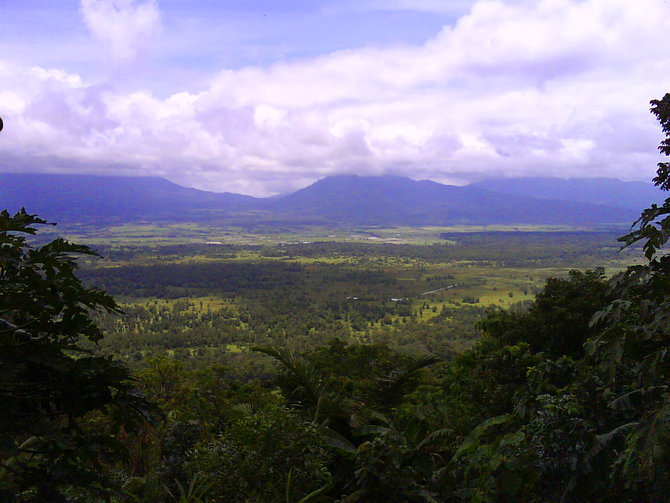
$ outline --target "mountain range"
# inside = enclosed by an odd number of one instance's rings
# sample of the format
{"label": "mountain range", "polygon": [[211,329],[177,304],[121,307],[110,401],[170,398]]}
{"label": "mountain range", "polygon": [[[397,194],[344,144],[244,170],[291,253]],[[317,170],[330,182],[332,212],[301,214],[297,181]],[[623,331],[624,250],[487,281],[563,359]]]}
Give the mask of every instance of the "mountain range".
{"label": "mountain range", "polygon": [[647,205],[663,200],[663,193],[650,184],[609,179],[586,179],[524,178],[487,180],[464,186],[452,186],[425,180],[418,181],[396,176],[364,177],[345,175],[327,177],[291,194],[266,198],[259,198],[231,193],[217,193],[183,187],[161,178],[75,175],[0,173],[0,208],[16,211],[22,207],[51,221],[96,224],[156,221],[187,221],[243,225],[256,223],[309,224],[351,226],[531,224],[570,225],[630,224]]}
{"label": "mountain range", "polygon": [[617,179],[609,178],[593,178],[565,179],[546,177],[534,177],[532,178],[507,178],[491,179],[471,184],[470,186],[508,195],[520,195],[539,198],[592,203],[610,206],[631,208],[639,211],[650,204],[664,198],[662,192],[652,184],[641,182],[623,182]]}

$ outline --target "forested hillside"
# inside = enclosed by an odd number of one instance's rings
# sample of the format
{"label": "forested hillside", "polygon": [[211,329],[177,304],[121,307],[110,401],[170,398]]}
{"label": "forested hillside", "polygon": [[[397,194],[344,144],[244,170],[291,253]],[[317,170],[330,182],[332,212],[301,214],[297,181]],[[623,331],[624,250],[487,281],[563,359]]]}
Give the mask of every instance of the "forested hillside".
{"label": "forested hillside", "polygon": [[[60,239],[41,246],[28,239],[44,221],[23,212],[0,215],[0,499],[12,502],[72,501],[209,502],[497,502],[666,501],[670,490],[670,368],[668,361],[670,314],[670,200],[647,208],[620,244],[642,244],[642,258],[611,278],[600,267],[548,278],[520,304],[510,300],[521,291],[504,292],[505,304],[482,306],[472,292],[490,292],[466,273],[485,262],[517,260],[527,282],[532,261],[539,270],[563,261],[541,248],[480,250],[481,257],[459,262],[456,244],[424,247],[419,258],[409,247],[391,247],[375,255],[363,247],[323,245],[328,250],[248,248],[214,249],[179,258],[139,256],[139,263],[122,264],[133,250],[108,250],[111,261],[95,267],[82,260],[85,283],[75,276],[77,254],[92,260],[93,251]],[[442,328],[463,309],[479,319],[465,345],[428,347],[438,336],[425,337],[423,345],[398,344],[395,336],[426,322]],[[156,350],[166,340],[176,344],[199,322],[203,349],[229,344],[260,364],[243,372],[226,365],[234,360]],[[670,94],[651,103],[665,135],[660,152],[670,157]],[[580,250],[579,242],[567,251],[582,260],[609,257],[610,249]],[[670,162],[661,162],[654,183],[670,191]],[[135,317],[108,318],[122,309],[96,286],[108,288]],[[356,253],[369,262],[367,272],[353,267]],[[130,364],[133,371],[109,355],[110,349]],[[439,301],[422,299],[441,288]],[[373,337],[377,326],[387,339]],[[160,294],[164,303],[146,300]],[[290,332],[295,319],[305,323]],[[141,349],[131,346],[145,336]]]}
{"label": "forested hillside", "polygon": [[[330,176],[293,193],[273,197],[257,198],[238,194],[209,192],[182,187],[160,178],[142,177],[0,173],[0,206],[14,212],[25,206],[31,212],[48,215],[62,223],[97,226],[123,223],[185,222],[243,227],[317,225],[333,228],[363,226],[412,226],[517,224],[590,226],[628,223],[636,214],[627,200],[655,201],[653,187],[640,191],[640,184],[610,180],[612,190],[609,198],[603,198],[599,184],[581,180],[552,180],[552,185],[563,188],[563,198],[548,198],[546,191],[529,189],[524,194],[522,180],[515,193],[508,193],[494,180],[491,184],[492,191],[487,189],[487,182],[463,187],[446,185],[426,180],[418,181],[396,176]],[[589,191],[593,196],[590,201],[583,201]]]}

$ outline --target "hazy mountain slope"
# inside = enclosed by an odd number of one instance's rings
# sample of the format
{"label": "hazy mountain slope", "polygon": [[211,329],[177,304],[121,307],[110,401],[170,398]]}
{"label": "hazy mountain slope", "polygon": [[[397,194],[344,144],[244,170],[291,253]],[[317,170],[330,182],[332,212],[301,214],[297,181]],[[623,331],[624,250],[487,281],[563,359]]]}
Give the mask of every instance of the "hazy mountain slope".
{"label": "hazy mountain slope", "polygon": [[406,178],[390,176],[377,177],[336,176],[323,179],[308,187],[286,196],[266,203],[266,207],[274,213],[299,215],[308,213],[332,221],[368,225],[432,225],[509,223],[550,224],[567,224],[571,225],[629,221],[635,214],[627,209],[592,204],[542,200],[534,198],[499,194],[473,187],[460,187],[444,185],[429,181],[414,181]]}
{"label": "hazy mountain slope", "polygon": [[651,184],[642,182],[624,182],[618,179],[606,178],[593,178],[563,179],[543,177],[507,178],[486,180],[468,185],[472,188],[477,188],[510,195],[518,195],[548,199],[583,202],[630,208],[640,211],[654,202],[659,202],[665,199],[663,192]]}
{"label": "hazy mountain slope", "polygon": [[282,196],[262,199],[227,193],[220,194],[182,187],[160,178],[103,177],[99,176],[35,174],[0,174],[0,207],[15,211],[24,206],[29,212],[36,213],[52,221],[68,222],[126,222],[155,220],[168,221],[207,221],[214,219],[227,224],[238,223],[249,225],[261,222],[266,226],[278,221],[284,224],[374,225],[381,226],[406,225],[517,224],[585,225],[607,223],[630,223],[637,215],[637,211],[626,208],[577,202],[543,199],[493,192],[473,186],[459,187],[392,176],[375,177],[337,176],[326,178],[294,193]]}
{"label": "hazy mountain slope", "polygon": [[176,220],[191,219],[198,213],[204,219],[212,212],[245,210],[255,203],[255,198],[236,194],[207,192],[183,187],[158,177],[132,177],[40,174],[12,174],[0,173],[0,208],[15,211],[25,206],[28,211],[55,221],[88,221],[168,219]]}

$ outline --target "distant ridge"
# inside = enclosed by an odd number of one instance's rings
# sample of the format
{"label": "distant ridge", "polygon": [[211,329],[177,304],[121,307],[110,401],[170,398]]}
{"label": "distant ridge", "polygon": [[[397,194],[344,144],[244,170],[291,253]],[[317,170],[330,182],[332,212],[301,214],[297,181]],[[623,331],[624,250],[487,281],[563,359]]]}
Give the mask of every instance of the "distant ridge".
{"label": "distant ridge", "polygon": [[550,200],[497,193],[472,186],[461,187],[445,185],[430,181],[418,181],[396,176],[362,177],[352,175],[327,177],[294,193],[272,201],[266,206],[275,213],[293,215],[310,214],[335,223],[340,222],[361,225],[416,225],[509,224],[513,223],[567,225],[628,222],[634,214],[630,209],[618,207],[577,202]]}
{"label": "distant ridge", "polygon": [[546,177],[523,177],[519,178],[506,178],[490,179],[471,184],[468,186],[510,195],[520,195],[544,199],[583,202],[630,208],[640,211],[652,203],[664,200],[666,196],[662,191],[650,183],[638,182],[626,182],[611,178],[587,178],[565,179]]}
{"label": "distant ridge", "polygon": [[158,177],[128,177],[114,176],[39,174],[18,174],[0,173],[0,208],[15,211],[25,206],[28,211],[54,221],[96,222],[158,220],[187,220],[197,216],[206,217],[209,210],[226,211],[245,210],[254,203],[255,198],[238,194],[209,192],[183,187]]}
{"label": "distant ridge", "polygon": [[[556,194],[549,192],[550,179],[532,179],[543,181],[518,183],[536,196],[547,195],[552,198],[513,194],[507,181],[481,182],[463,187],[445,185],[430,181],[418,181],[396,176],[364,177],[345,175],[328,177],[291,194],[267,198],[257,198],[229,193],[216,193],[182,187],[161,178],[77,175],[33,174],[0,174],[0,208],[16,211],[22,207],[51,221],[96,223],[158,221],[216,222],[229,225],[238,223],[249,225],[260,222],[264,224],[316,224],[342,226],[361,226],[495,224],[595,225],[600,224],[630,224],[648,202],[640,205],[614,204],[610,202],[646,197],[638,185],[614,180],[617,198],[606,200],[611,204],[596,204],[579,200],[562,199],[569,195],[568,187]],[[577,196],[587,199],[586,188],[593,182],[567,181],[583,188],[573,190]],[[604,200],[600,191],[594,195],[594,200]],[[601,188],[606,184],[597,181],[596,186]]]}

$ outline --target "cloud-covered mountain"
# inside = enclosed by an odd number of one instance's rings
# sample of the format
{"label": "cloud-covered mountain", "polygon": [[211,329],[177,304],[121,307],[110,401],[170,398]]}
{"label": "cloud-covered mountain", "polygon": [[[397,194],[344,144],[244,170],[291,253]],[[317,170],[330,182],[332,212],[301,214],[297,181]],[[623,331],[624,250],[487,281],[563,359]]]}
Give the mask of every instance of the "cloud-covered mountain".
{"label": "cloud-covered mountain", "polygon": [[266,207],[274,213],[296,217],[308,214],[330,222],[363,225],[424,225],[493,224],[511,224],[515,223],[569,225],[628,222],[635,213],[626,208],[573,201],[563,201],[497,193],[475,187],[461,187],[445,185],[430,181],[416,181],[401,177],[389,176],[377,177],[335,176],[323,179],[308,187],[282,198],[272,200]]}
{"label": "cloud-covered mountain", "polygon": [[562,179],[547,177],[529,177],[527,178],[511,178],[491,179],[471,184],[469,187],[482,189],[498,193],[547,199],[593,203],[611,206],[631,208],[639,211],[653,203],[659,203],[668,196],[652,184],[641,182],[624,182],[620,180],[608,178],[592,178]]}
{"label": "cloud-covered mountain", "polygon": [[255,198],[238,194],[209,192],[180,186],[161,178],[153,177],[126,177],[110,176],[0,173],[0,208],[16,211],[25,206],[27,210],[51,221],[105,223],[113,221],[188,220],[207,218],[211,212],[218,213],[245,210],[257,203]]}
{"label": "cloud-covered mountain", "polygon": [[[518,224],[589,225],[609,223],[630,223],[638,214],[639,208],[627,208],[629,199],[641,198],[642,189],[638,184],[615,181],[603,181],[595,185],[588,181],[578,180],[554,183],[565,190],[557,194],[543,189],[549,187],[547,179],[535,184],[522,179],[517,182],[519,187],[535,187],[534,196],[500,193],[481,188],[512,191],[507,184],[500,181],[460,187],[393,176],[363,177],[350,175],[329,177],[291,194],[264,199],[228,193],[215,193],[182,187],[161,178],[107,177],[75,175],[31,174],[0,174],[0,207],[15,211],[22,207],[51,221],[96,223],[154,221],[174,221],[217,222],[223,224],[265,222],[359,226],[494,224]],[[607,187],[617,188],[605,204],[582,202],[587,198],[586,187]],[[569,186],[582,188],[574,191],[575,199],[567,200],[570,193]],[[602,200],[603,193],[595,191],[594,201]]]}

